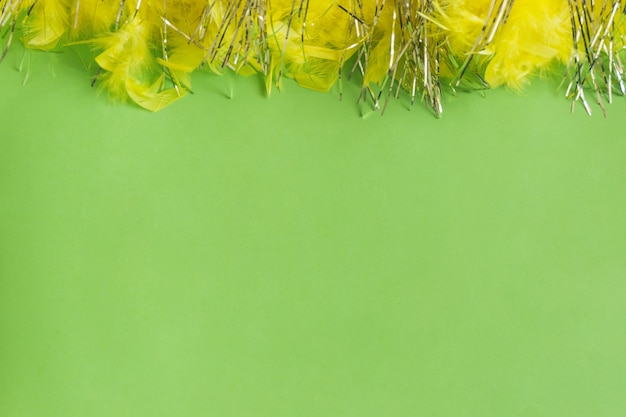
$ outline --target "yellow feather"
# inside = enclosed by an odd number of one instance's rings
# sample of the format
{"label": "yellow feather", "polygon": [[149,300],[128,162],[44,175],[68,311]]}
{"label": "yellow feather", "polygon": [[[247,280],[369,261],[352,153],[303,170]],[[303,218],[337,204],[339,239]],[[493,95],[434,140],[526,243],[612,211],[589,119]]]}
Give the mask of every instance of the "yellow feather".
{"label": "yellow feather", "polygon": [[125,89],[129,97],[138,105],[148,110],[155,112],[163,109],[187,94],[187,90],[177,90],[173,88],[164,90],[161,87],[164,81],[164,74],[151,85],[146,85],[135,80],[131,79],[127,79],[125,83]]}
{"label": "yellow feather", "polygon": [[485,73],[485,79],[493,88],[504,84],[519,89],[529,75],[557,61],[565,63],[569,58],[572,48],[572,40],[567,0],[517,0],[514,5],[507,21],[498,34],[491,48],[492,52]]}
{"label": "yellow feather", "polygon": [[128,20],[119,30],[97,40],[103,51],[96,57],[96,61],[101,68],[107,72],[103,77],[103,84],[111,94],[122,99],[129,97],[139,105],[150,110],[158,110],[166,103],[170,103],[186,93],[185,92],[167,91],[160,94],[156,90],[162,83],[149,81],[157,71],[157,65],[151,48],[153,35],[150,22],[144,19],[144,11]]}
{"label": "yellow feather", "polygon": [[293,10],[292,0],[281,0],[272,9],[269,46],[275,60],[282,63],[282,75],[295,79],[299,84],[311,89],[322,91],[328,91],[336,81],[342,61],[354,51],[348,48],[348,22],[343,11],[337,7],[334,1],[325,0],[309,4],[306,10]]}
{"label": "yellow feather", "polygon": [[44,49],[50,49],[56,47],[60,39],[63,37],[67,30],[70,17],[69,8],[69,0],[38,0],[33,7],[30,16],[26,21],[23,28],[24,34],[24,41],[27,46],[31,48]]}
{"label": "yellow feather", "polygon": [[72,0],[71,7],[70,31],[73,38],[86,39],[97,37],[108,31],[113,25],[117,16],[120,6],[118,1],[86,0]]}

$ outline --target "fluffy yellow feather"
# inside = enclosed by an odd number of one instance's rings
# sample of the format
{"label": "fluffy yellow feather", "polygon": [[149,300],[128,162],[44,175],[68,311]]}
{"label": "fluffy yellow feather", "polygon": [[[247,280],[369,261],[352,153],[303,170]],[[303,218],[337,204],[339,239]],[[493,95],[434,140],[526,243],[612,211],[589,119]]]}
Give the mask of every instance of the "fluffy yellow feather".
{"label": "fluffy yellow feather", "polygon": [[571,55],[572,45],[571,30],[569,26],[569,17],[566,0],[517,0],[511,11],[506,23],[501,29],[489,50],[491,56],[485,72],[485,79],[493,87],[505,84],[512,87],[519,88],[530,74],[547,67],[556,61],[566,63]]}
{"label": "fluffy yellow feather", "polygon": [[39,0],[33,2],[27,7],[31,8],[29,17],[23,26],[24,40],[27,46],[31,48],[44,49],[54,49],[65,34],[69,27],[70,15],[69,0]]}

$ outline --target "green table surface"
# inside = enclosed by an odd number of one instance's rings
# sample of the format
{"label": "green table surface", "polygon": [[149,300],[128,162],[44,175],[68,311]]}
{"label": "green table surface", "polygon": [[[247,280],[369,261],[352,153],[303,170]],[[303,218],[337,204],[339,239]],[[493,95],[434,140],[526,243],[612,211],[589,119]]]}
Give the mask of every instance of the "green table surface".
{"label": "green table surface", "polygon": [[446,96],[444,118],[437,120],[419,104],[409,111],[406,97],[390,104],[383,118],[368,104],[357,106],[358,81],[344,83],[344,98],[301,89],[291,82],[267,98],[260,78],[196,74],[193,94],[157,114],[112,101],[89,86],[93,72],[74,53],[26,53],[15,44],[0,70],[0,417],[624,417],[626,406],[626,99],[618,98],[604,119],[598,109],[591,118],[579,106],[574,114],[553,81],[537,80],[520,95],[504,90]]}

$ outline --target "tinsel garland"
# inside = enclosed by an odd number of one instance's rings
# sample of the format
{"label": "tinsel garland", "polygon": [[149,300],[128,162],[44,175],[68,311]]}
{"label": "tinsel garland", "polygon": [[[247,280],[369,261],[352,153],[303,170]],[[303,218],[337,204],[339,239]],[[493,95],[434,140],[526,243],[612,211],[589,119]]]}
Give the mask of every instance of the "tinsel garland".
{"label": "tinsel garland", "polygon": [[564,90],[573,105],[579,101],[590,114],[590,101],[595,101],[603,111],[615,94],[626,95],[623,61],[626,49],[626,0],[113,0],[0,0],[0,29],[6,44],[0,59],[4,59],[16,33],[21,33],[26,47],[45,50],[58,49],[78,43],[90,43],[96,52],[95,60],[99,68],[95,81],[116,98],[129,99],[148,110],[157,111],[186,95],[191,89],[191,73],[203,66],[219,74],[225,67],[244,74],[263,73],[268,91],[285,77],[292,78],[305,87],[325,92],[346,77],[356,72],[362,77],[363,98],[372,100],[376,107],[383,107],[389,98],[407,91],[412,101],[421,100],[438,116],[442,111],[442,89],[483,89],[505,85],[519,90],[532,75],[556,67],[566,68]]}

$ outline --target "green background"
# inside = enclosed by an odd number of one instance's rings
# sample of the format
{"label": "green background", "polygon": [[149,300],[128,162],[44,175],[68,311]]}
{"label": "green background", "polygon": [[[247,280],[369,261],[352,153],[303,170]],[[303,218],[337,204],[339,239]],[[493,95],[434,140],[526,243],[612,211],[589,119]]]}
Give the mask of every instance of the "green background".
{"label": "green background", "polygon": [[196,74],[193,95],[156,114],[111,101],[88,86],[95,69],[86,69],[74,53],[24,53],[17,44],[0,68],[0,417],[108,416],[331,417],[429,416],[436,417],[623,417],[626,407],[626,102],[621,97],[609,109],[609,118],[586,116],[580,106],[573,115],[554,82],[538,80],[520,95],[503,90],[446,97],[444,119],[437,120],[419,105],[407,111],[407,98],[392,102],[384,116],[356,103],[359,82],[346,83],[345,99],[301,89],[287,81],[285,91],[265,97],[261,79]]}

